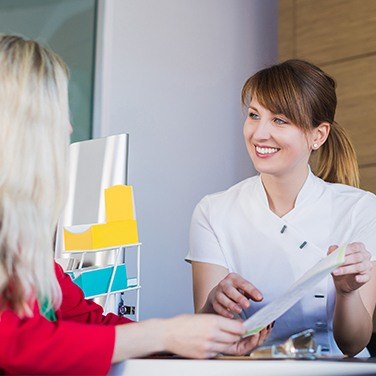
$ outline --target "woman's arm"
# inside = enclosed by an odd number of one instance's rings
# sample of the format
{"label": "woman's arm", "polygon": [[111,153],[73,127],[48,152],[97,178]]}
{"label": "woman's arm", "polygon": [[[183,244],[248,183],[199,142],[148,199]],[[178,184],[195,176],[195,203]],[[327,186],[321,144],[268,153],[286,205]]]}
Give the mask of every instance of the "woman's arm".
{"label": "woman's arm", "polygon": [[214,288],[229,274],[228,270],[222,266],[201,262],[192,262],[193,293],[194,297],[194,305],[196,313],[215,313],[215,311],[211,305],[207,301],[210,291]]}
{"label": "woman's arm", "polygon": [[[351,243],[347,249],[345,263],[333,273],[333,278],[336,288],[336,299],[333,323],[334,337],[339,347],[344,354],[351,356],[355,355],[365,348],[369,341],[372,333],[372,319],[376,301],[376,267],[372,268],[374,263],[370,262],[370,254],[362,243]],[[337,247],[331,247],[330,252],[334,251]]]}
{"label": "woman's arm", "polygon": [[[193,276],[194,297],[195,309],[196,313],[215,313],[228,318],[233,318],[235,314],[240,314],[242,310],[248,308],[250,305],[249,299],[258,300],[262,299],[261,293],[250,283],[237,274],[233,273],[228,274],[228,270],[224,267],[212,264],[199,262],[192,262]],[[242,355],[248,353],[256,347],[262,344],[267,337],[271,330],[271,325],[256,335],[247,337],[234,344],[228,353],[236,355]]]}
{"label": "woman's arm", "polygon": [[114,363],[130,358],[146,356],[158,352],[167,351],[184,357],[201,359],[213,357],[220,353],[231,354],[235,355],[249,351],[259,344],[263,342],[268,332],[265,330],[254,336],[248,337],[244,340],[239,342],[245,330],[241,322],[214,315],[196,314],[198,315],[183,315],[168,319],[153,319],[138,323],[120,326],[116,326],[116,335],[115,346],[112,361]]}
{"label": "woman's arm", "polygon": [[64,375],[77,374],[84,375],[107,374],[111,364],[130,358],[140,357],[162,351],[168,351],[185,357],[196,358],[207,358],[216,356],[218,353],[237,354],[245,353],[263,341],[267,333],[266,331],[241,341],[241,336],[245,334],[245,329],[241,322],[216,315],[183,315],[168,319],[153,319],[142,322],[116,326],[87,324],[61,320],[52,323],[40,315],[38,305],[35,304],[33,317],[20,318],[10,310],[2,311],[0,317],[0,370],[7,374],[47,374],[54,373]]}
{"label": "woman's arm", "polygon": [[226,268],[208,263],[192,262],[195,311],[203,313],[216,313],[229,318],[233,318],[235,314],[240,314],[243,309],[249,308],[250,304],[249,299],[260,302],[263,298],[261,292],[249,282],[236,273],[228,273]]}
{"label": "woman's arm", "polygon": [[143,322],[116,327],[116,336],[114,352],[112,360],[113,363],[126,359],[146,356],[154,353],[166,351],[190,358],[207,358],[212,357],[221,352],[226,352],[230,345],[239,340],[241,335],[244,333],[244,329],[240,323],[217,316],[211,315],[183,315],[168,319],[151,319]]}

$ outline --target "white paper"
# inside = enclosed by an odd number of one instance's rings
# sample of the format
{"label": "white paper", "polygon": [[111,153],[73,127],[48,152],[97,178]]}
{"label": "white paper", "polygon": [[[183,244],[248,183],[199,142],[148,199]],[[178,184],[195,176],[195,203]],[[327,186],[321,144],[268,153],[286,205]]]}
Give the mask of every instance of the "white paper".
{"label": "white paper", "polygon": [[244,337],[257,333],[281,316],[300,300],[310,290],[321,280],[338,267],[344,262],[346,249],[347,245],[343,245],[334,252],[324,258],[310,269],[289,288],[287,292],[267,305],[262,308],[245,321],[244,325],[247,331]]}

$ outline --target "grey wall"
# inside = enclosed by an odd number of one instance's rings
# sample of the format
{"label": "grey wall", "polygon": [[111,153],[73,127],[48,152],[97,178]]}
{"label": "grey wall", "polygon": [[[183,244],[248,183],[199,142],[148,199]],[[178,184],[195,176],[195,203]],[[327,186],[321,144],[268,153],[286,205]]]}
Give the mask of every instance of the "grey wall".
{"label": "grey wall", "polygon": [[95,131],[99,137],[127,131],[130,135],[129,183],[134,186],[140,237],[143,243],[142,260],[141,318],[164,317],[193,310],[190,266],[183,261],[187,250],[190,218],[195,205],[205,194],[222,190],[255,173],[243,145],[242,126],[244,119],[240,104],[240,93],[243,83],[254,71],[277,60],[277,0],[139,0],[135,1],[113,0],[105,3],[99,66],[101,70],[100,74],[106,81],[97,93],[97,119],[102,119]]}

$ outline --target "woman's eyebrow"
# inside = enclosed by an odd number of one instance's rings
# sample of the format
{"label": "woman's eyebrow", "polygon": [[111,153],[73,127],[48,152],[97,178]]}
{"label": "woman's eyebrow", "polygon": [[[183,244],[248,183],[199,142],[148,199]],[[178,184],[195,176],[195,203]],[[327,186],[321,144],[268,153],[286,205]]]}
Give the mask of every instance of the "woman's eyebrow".
{"label": "woman's eyebrow", "polygon": [[251,109],[255,111],[259,112],[259,111],[256,107],[250,106],[249,105],[249,109]]}

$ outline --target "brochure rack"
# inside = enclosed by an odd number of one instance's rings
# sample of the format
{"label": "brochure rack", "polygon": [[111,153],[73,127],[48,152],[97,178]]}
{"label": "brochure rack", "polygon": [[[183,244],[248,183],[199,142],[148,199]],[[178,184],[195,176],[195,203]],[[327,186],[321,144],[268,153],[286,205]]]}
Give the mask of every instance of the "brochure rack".
{"label": "brochure rack", "polygon": [[[114,247],[86,250],[71,250],[62,252],[65,255],[78,255],[78,268],[66,271],[71,275],[74,282],[82,288],[86,299],[92,299],[100,297],[105,297],[103,306],[106,313],[108,310],[110,296],[115,295],[119,297],[125,293],[132,291],[136,291],[136,303],[134,315],[137,322],[139,320],[140,294],[141,285],[140,284],[140,263],[141,243],[136,243],[132,244],[126,244]],[[92,253],[104,253],[113,252],[112,262],[102,266],[84,267],[85,256]],[[135,266],[132,272],[136,274],[129,275],[127,259],[129,258],[129,252],[136,252]]]}

